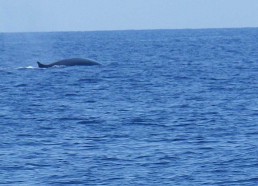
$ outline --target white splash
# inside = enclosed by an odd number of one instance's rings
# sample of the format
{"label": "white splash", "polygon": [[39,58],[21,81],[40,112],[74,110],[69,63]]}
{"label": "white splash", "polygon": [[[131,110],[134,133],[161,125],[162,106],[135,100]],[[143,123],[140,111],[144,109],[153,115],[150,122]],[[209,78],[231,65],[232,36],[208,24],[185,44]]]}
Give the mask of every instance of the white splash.
{"label": "white splash", "polygon": [[30,66],[26,66],[28,67],[19,67],[16,69],[37,69],[39,67]]}

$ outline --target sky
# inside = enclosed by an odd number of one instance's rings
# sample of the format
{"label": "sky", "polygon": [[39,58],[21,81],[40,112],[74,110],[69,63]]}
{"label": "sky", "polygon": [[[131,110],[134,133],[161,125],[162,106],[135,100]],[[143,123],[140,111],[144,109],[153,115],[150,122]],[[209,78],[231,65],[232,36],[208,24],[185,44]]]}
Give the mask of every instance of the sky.
{"label": "sky", "polygon": [[154,29],[184,29],[207,28],[230,28],[241,27],[258,27],[258,0],[0,0],[0,32],[41,32],[64,31],[87,31],[110,30],[131,30]]}

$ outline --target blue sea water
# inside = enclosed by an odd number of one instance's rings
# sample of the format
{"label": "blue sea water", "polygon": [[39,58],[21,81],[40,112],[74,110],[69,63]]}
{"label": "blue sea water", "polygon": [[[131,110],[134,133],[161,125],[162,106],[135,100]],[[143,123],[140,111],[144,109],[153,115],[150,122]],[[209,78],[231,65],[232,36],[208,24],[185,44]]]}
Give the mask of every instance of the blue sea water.
{"label": "blue sea water", "polygon": [[[88,32],[28,33],[0,33],[0,185],[28,186],[33,185],[145,185],[180,185],[184,186],[215,185],[223,186],[234,185],[242,185],[254,186],[258,185],[258,29],[248,29],[167,30]],[[47,69],[37,69],[36,61],[47,63],[66,58],[74,57],[89,58],[100,62],[102,66],[80,67],[55,67]]]}

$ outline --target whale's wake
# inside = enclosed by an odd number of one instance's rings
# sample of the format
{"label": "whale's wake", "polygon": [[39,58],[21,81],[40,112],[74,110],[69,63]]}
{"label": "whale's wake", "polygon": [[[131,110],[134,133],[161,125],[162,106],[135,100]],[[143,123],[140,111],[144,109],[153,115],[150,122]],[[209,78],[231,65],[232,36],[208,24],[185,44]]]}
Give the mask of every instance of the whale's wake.
{"label": "whale's wake", "polygon": [[15,68],[19,70],[26,69],[38,69],[38,67],[30,66],[26,66],[28,67],[21,67]]}

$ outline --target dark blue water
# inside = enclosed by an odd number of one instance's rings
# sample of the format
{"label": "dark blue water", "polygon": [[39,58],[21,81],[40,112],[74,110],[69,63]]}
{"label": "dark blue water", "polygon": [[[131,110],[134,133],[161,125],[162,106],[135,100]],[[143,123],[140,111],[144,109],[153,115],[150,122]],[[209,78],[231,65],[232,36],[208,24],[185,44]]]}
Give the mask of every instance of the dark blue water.
{"label": "dark blue water", "polygon": [[[222,186],[235,185],[258,185],[258,29],[209,29],[204,30],[117,31],[111,32],[18,33],[0,35],[0,185],[113,185],[181,185],[185,186],[196,185],[218,185]],[[100,62],[103,66],[83,67],[57,67],[46,69],[37,69],[36,60],[45,63],[72,57],[90,58]]]}

